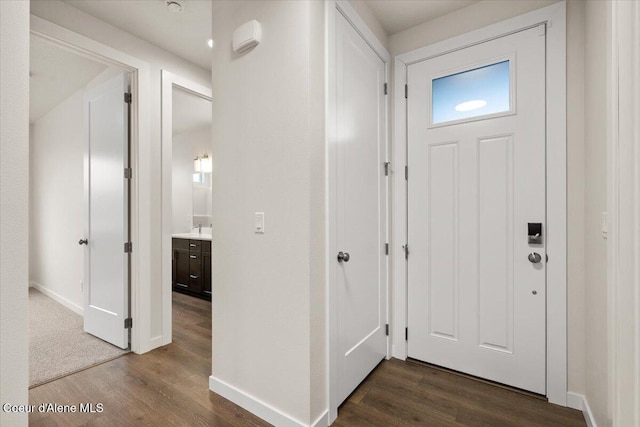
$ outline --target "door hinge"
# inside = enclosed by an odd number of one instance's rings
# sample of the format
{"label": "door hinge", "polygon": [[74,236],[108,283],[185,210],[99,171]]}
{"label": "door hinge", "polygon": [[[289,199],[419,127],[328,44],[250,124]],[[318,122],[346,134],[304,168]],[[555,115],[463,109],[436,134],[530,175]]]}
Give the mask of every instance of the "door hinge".
{"label": "door hinge", "polygon": [[388,87],[387,83],[384,83],[384,95],[387,95],[388,93]]}
{"label": "door hinge", "polygon": [[132,251],[132,242],[125,242],[124,245],[124,252],[127,253],[131,253]]}
{"label": "door hinge", "polygon": [[131,329],[132,327],[132,318],[129,317],[124,320],[124,328],[127,329]]}
{"label": "door hinge", "polygon": [[124,102],[130,104],[132,101],[132,97],[131,93],[124,93]]}
{"label": "door hinge", "polygon": [[127,179],[131,179],[132,177],[132,169],[130,168],[124,168],[124,178]]}
{"label": "door hinge", "polygon": [[391,162],[385,162],[384,165],[384,172],[385,176],[387,176],[389,175],[390,163]]}
{"label": "door hinge", "polygon": [[409,253],[409,248],[408,244],[403,245],[402,247],[405,252],[405,259],[408,259]]}
{"label": "door hinge", "polygon": [[389,336],[389,324],[386,324],[385,327],[385,335],[388,336]]}
{"label": "door hinge", "polygon": [[389,253],[389,243],[385,243],[385,255],[388,255]]}
{"label": "door hinge", "polygon": [[405,180],[408,180],[408,166],[405,166]]}
{"label": "door hinge", "polygon": [[408,97],[408,86],[409,85],[405,84],[405,99],[409,98]]}
{"label": "door hinge", "polygon": [[406,327],[405,330],[405,341],[408,341],[408,327]]}

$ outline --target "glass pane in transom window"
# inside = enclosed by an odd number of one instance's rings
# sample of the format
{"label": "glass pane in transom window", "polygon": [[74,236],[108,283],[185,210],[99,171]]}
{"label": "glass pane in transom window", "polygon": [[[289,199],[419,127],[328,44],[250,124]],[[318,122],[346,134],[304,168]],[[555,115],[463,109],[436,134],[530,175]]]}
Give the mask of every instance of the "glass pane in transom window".
{"label": "glass pane in transom window", "polygon": [[510,111],[510,60],[501,62],[450,75],[432,80],[432,124],[439,124]]}

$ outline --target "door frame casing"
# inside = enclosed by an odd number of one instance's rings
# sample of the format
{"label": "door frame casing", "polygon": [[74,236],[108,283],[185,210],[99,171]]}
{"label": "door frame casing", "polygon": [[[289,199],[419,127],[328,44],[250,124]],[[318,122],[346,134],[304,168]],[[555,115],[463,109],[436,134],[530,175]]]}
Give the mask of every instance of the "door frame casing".
{"label": "door frame casing", "polygon": [[[546,164],[547,198],[546,238],[549,261],[547,265],[546,338],[546,394],[550,402],[564,406],[567,404],[567,205],[566,102],[566,2],[560,2],[471,32],[470,32],[396,56],[394,62],[394,110],[393,158],[395,166],[392,170],[393,209],[391,255],[393,278],[392,356],[403,360],[407,359],[407,343],[404,338],[407,325],[407,263],[402,246],[408,241],[407,211],[408,207],[407,182],[402,171],[407,162],[407,103],[405,97],[405,85],[407,81],[407,67],[412,64],[436,57],[532,27],[543,23],[547,23],[546,44]],[[408,92],[411,97],[410,86]]]}
{"label": "door frame casing", "polygon": [[119,67],[131,74],[131,90],[132,98],[130,118],[130,166],[132,170],[130,193],[130,234],[134,249],[131,254],[130,283],[130,317],[134,320],[130,338],[131,350],[136,353],[143,353],[151,349],[150,340],[150,244],[151,231],[149,221],[141,219],[149,218],[151,214],[150,193],[151,186],[150,173],[151,165],[150,154],[150,123],[149,86],[150,72],[148,63],[132,56],[34,15],[30,15],[30,34],[40,37],[60,47],[99,62]]}
{"label": "door frame casing", "polygon": [[161,74],[161,134],[162,166],[161,179],[162,191],[161,195],[162,217],[161,224],[162,228],[161,245],[161,280],[162,294],[161,299],[162,345],[166,345],[172,342],[172,320],[171,253],[172,242],[171,238],[172,232],[172,194],[173,126],[172,122],[173,114],[173,88],[175,87],[206,100],[212,101],[212,89],[162,69]]}
{"label": "door frame casing", "polygon": [[[337,251],[335,235],[335,226],[337,218],[336,207],[330,202],[334,199],[337,189],[336,175],[337,137],[337,98],[335,89],[337,88],[336,61],[336,27],[335,12],[339,11],[385,64],[385,78],[389,87],[391,55],[366,24],[347,0],[330,0],[325,2],[326,37],[325,42],[325,62],[327,67],[325,75],[326,141],[325,155],[326,163],[326,180],[325,185],[327,197],[325,205],[327,222],[326,233],[326,251],[327,326],[326,358],[327,362],[327,401],[329,407],[327,425],[331,424],[337,417],[338,405],[338,313],[336,277],[337,265],[334,258]],[[384,137],[386,162],[389,158],[389,124],[390,96],[385,100]],[[388,243],[390,226],[389,217],[389,180],[387,179],[385,188],[384,207],[386,214],[386,240]],[[386,277],[383,278],[387,297],[386,318],[388,324],[390,317],[389,257],[387,257]],[[390,340],[387,336],[387,360],[391,355]]]}

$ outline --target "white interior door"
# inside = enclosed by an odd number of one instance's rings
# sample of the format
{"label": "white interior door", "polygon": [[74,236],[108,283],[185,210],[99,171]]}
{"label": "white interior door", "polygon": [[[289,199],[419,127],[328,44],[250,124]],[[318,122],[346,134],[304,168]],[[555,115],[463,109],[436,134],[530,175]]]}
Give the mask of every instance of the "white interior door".
{"label": "white interior door", "polygon": [[89,90],[85,99],[86,146],[85,157],[85,200],[87,212],[85,266],[84,331],[124,349],[129,346],[128,329],[124,327],[129,311],[129,253],[125,251],[125,243],[129,241],[129,180],[125,178],[124,170],[129,167],[129,115],[124,93],[128,93],[128,76],[123,73]]}
{"label": "white interior door", "polygon": [[542,394],[546,392],[545,367],[545,316],[546,298],[544,229],[539,243],[528,243],[529,223],[545,224],[545,25],[530,29],[408,66],[408,240],[410,251],[408,262],[408,353],[410,357]]}
{"label": "white interior door", "polygon": [[384,170],[385,154],[385,64],[340,13],[336,11],[337,124],[335,194],[336,215],[334,257],[340,252],[345,254],[343,260],[333,259],[337,264],[336,274],[338,317],[338,403],[342,402],[386,355],[386,257],[385,253],[386,217],[385,213],[386,193]]}

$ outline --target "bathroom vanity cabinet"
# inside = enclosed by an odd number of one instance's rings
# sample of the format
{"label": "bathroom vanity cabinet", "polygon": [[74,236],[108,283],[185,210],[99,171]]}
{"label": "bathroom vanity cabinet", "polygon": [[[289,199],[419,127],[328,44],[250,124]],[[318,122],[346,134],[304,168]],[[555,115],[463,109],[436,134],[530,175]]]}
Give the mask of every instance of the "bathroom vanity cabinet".
{"label": "bathroom vanity cabinet", "polygon": [[202,298],[211,300],[211,241],[198,239],[180,238],[172,237],[173,266],[172,277],[172,286],[174,290]]}

